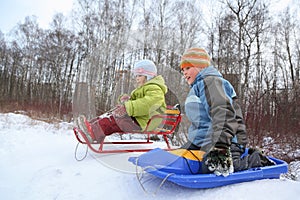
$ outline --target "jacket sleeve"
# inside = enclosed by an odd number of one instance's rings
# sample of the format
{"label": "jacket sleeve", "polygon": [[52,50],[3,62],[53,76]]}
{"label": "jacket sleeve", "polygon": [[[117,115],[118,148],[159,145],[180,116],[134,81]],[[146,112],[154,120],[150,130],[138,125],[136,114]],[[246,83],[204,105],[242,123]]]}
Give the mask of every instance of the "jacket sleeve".
{"label": "jacket sleeve", "polygon": [[208,106],[212,124],[211,123],[212,128],[211,130],[212,146],[221,147],[230,147],[232,139],[235,135],[237,129],[237,125],[235,115],[235,111],[232,102],[231,95],[226,93],[224,83],[222,79],[215,77],[211,76],[204,79],[205,89],[205,94]]}
{"label": "jacket sleeve", "polygon": [[125,103],[126,110],[129,116],[134,116],[132,117],[141,116],[152,116],[155,111],[159,109],[163,104],[165,100],[164,92],[162,90],[158,85],[152,84],[153,85],[149,86],[143,88],[144,96],[140,98],[138,98],[134,100],[130,100],[126,102]]}

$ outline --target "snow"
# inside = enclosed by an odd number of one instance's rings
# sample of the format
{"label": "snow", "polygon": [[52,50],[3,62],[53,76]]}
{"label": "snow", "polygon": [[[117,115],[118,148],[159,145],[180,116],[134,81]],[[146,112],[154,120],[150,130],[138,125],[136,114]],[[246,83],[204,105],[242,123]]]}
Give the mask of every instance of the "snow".
{"label": "snow", "polygon": [[[169,182],[166,182],[159,188],[161,180],[156,178],[152,178],[144,184],[145,188],[149,193],[145,192],[140,185],[135,173],[136,167],[127,161],[128,157],[138,153],[106,154],[97,154],[89,151],[87,157],[82,161],[77,161],[74,156],[74,152],[77,141],[72,131],[73,123],[50,123],[34,120],[25,115],[20,114],[8,113],[0,114],[0,189],[1,199],[10,200],[46,200],[50,199],[65,200],[79,200],[114,199],[130,200],[134,199],[191,200],[241,199],[245,200],[249,200],[266,198],[274,200],[290,200],[297,199],[300,191],[300,181],[294,181],[286,178],[276,179],[268,179],[231,185],[210,189],[190,189],[179,186]],[[78,153],[84,156],[84,150],[83,146],[79,146]],[[152,193],[158,189],[156,194]]]}

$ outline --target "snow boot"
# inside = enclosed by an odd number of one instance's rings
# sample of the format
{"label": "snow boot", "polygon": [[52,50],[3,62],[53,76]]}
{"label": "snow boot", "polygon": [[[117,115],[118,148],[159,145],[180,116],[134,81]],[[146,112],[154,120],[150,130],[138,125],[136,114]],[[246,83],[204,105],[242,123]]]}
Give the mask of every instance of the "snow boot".
{"label": "snow boot", "polygon": [[98,117],[93,119],[88,123],[88,124],[91,130],[90,132],[92,133],[92,137],[93,137],[95,142],[99,144],[101,144],[104,140],[106,136],[107,135],[105,135],[100,123],[98,123],[102,120]]}
{"label": "snow boot", "polygon": [[92,128],[90,124],[87,120],[85,116],[83,115],[79,115],[79,117],[77,119],[77,125],[78,125],[80,130],[85,134],[88,139],[90,143],[94,143],[93,142],[95,139],[95,137],[93,133]]}

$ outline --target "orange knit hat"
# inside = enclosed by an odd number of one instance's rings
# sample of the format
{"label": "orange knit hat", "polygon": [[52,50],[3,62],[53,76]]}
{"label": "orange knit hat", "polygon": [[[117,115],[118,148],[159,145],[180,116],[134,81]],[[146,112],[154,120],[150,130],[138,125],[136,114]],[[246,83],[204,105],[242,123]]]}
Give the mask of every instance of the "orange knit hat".
{"label": "orange knit hat", "polygon": [[195,48],[191,48],[185,51],[181,58],[180,67],[182,69],[188,67],[195,67],[204,68],[210,65],[210,58],[207,52],[202,48],[197,48],[193,47]]}

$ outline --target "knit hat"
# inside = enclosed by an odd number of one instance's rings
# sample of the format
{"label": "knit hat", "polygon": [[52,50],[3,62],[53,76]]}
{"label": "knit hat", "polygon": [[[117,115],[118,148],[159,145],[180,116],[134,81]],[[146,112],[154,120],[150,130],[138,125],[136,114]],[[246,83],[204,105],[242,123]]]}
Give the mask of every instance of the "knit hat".
{"label": "knit hat", "polygon": [[181,58],[180,67],[182,69],[188,67],[195,67],[204,68],[210,65],[210,57],[206,51],[202,48],[191,48],[187,50],[186,50],[182,56]]}
{"label": "knit hat", "polygon": [[157,69],[155,65],[152,61],[145,59],[147,60],[141,60],[136,63],[135,62],[133,73],[134,71],[134,75],[142,75],[147,77],[147,80],[149,80],[153,78],[153,77],[157,75]]}

